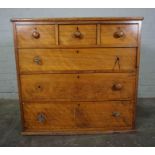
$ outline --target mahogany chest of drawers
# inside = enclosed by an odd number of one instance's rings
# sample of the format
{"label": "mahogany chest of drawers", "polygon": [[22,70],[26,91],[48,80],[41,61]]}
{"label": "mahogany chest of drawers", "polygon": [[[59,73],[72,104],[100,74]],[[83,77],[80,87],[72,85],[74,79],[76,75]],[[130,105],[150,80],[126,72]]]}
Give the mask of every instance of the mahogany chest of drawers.
{"label": "mahogany chest of drawers", "polygon": [[68,134],[91,133],[114,132],[129,131],[135,129],[135,122],[136,104],[138,79],[140,46],[140,41],[141,25],[143,18],[139,17],[129,17],[125,18],[62,18],[40,19],[12,19],[13,24],[16,60],[17,72],[22,123],[22,134]]}

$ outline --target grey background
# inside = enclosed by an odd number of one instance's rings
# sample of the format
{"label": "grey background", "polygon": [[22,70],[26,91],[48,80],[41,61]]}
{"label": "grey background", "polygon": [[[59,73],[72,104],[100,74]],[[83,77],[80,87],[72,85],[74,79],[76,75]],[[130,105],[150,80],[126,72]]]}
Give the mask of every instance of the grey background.
{"label": "grey background", "polygon": [[140,71],[139,90],[138,97],[155,97],[155,9],[0,9],[0,98],[7,99],[17,99],[18,97],[17,92],[16,71],[14,54],[13,43],[12,24],[11,26],[10,19],[13,17],[21,18],[21,17],[25,18],[42,17],[96,17],[121,16],[119,17],[126,16],[143,16],[144,18],[142,29],[142,35],[141,56]]}

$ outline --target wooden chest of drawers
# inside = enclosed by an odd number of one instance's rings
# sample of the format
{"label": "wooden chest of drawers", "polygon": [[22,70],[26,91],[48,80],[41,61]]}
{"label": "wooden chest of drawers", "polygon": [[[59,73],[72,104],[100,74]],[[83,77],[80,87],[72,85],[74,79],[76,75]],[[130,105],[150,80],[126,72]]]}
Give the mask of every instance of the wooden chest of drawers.
{"label": "wooden chest of drawers", "polygon": [[22,122],[22,134],[67,134],[90,133],[113,132],[129,131],[135,129],[135,118],[139,64],[140,46],[140,41],[141,25],[143,18],[139,17],[130,18],[65,18],[43,19],[12,19],[13,24],[15,48],[17,71]]}

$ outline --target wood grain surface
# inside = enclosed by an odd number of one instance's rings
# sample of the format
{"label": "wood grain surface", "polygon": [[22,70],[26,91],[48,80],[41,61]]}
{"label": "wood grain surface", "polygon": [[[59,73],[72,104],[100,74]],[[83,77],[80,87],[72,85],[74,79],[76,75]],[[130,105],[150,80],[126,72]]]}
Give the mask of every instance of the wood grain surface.
{"label": "wood grain surface", "polygon": [[[50,74],[28,75],[21,75],[22,92],[23,100],[28,101],[42,100],[44,101],[53,100],[66,101],[64,100],[71,101],[92,101],[113,100],[128,100],[133,98],[135,91],[134,93],[135,79],[135,75],[126,73],[128,74],[123,73],[118,74],[114,73],[98,73],[94,74]],[[115,85],[121,85],[121,86],[120,90],[118,90],[114,89]]]}
{"label": "wood grain surface", "polygon": [[[84,45],[95,45],[97,44],[96,35],[97,35],[96,32],[96,25],[59,25],[59,44],[62,45],[81,45],[79,46]],[[78,30],[80,34],[81,32],[81,37],[79,38],[74,36],[74,35]]]}
{"label": "wood grain surface", "polygon": [[[20,72],[22,73],[27,72],[31,72],[31,73],[35,72],[62,71],[72,71],[77,70],[75,71],[81,70],[85,71],[86,70],[101,70],[115,72],[115,71],[119,72],[124,71],[128,72],[129,71],[135,71],[136,61],[136,49],[134,48],[125,48],[127,49],[121,48],[88,48],[86,49],[20,49],[19,52],[19,56]],[[40,63],[35,62],[34,60],[37,56],[40,62]]]}
{"label": "wood grain surface", "polygon": [[118,17],[102,18],[62,18],[16,19],[12,19],[14,36],[16,62],[18,82],[20,105],[22,124],[22,134],[28,135],[57,134],[81,134],[111,132],[121,132],[135,130],[136,110],[138,79],[140,56],[140,48],[141,28],[143,17]]}
{"label": "wood grain surface", "polygon": [[[106,25],[101,25],[101,44],[111,46],[109,47],[114,46],[137,46],[138,42],[137,43],[138,39],[138,24],[135,24],[131,25],[133,24],[127,25],[128,24],[124,25],[122,24],[112,25],[108,24]],[[121,37],[117,36],[116,34],[116,36],[114,35],[118,32],[123,32],[123,36]]]}
{"label": "wood grain surface", "polygon": [[[17,32],[17,42],[18,48],[33,48],[46,47],[50,47],[56,44],[55,35],[55,26],[53,25],[43,25],[45,26],[39,25],[18,25],[16,26]],[[34,38],[32,35],[34,31],[37,31],[39,34],[40,35],[39,38]]]}
{"label": "wood grain surface", "polygon": [[[80,131],[88,129],[97,130],[97,128],[102,128],[103,131],[111,130],[115,130],[124,127],[132,127],[132,103],[128,101],[108,101],[104,102],[46,102],[38,103],[40,102],[28,103],[24,103],[24,115],[25,121],[24,128],[25,126],[25,131],[37,131],[35,132],[44,131],[62,131],[66,129],[75,131],[73,130],[78,130]],[[37,119],[40,114],[44,114],[45,118],[45,120],[41,122]],[[114,117],[114,113],[119,113],[119,115]]]}

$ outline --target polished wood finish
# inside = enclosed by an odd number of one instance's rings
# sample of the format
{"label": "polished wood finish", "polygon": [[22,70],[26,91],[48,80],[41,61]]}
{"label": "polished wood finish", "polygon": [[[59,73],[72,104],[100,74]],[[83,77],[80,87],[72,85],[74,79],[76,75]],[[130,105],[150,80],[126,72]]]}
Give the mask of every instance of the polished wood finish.
{"label": "polished wood finish", "polygon": [[[22,75],[20,76],[22,85],[22,92],[23,100],[26,101],[52,100],[69,101],[92,101],[113,100],[129,100],[133,98],[134,94],[135,79],[135,75],[133,74],[126,74],[122,73],[118,74],[112,73],[97,73],[95,74],[60,74],[26,75]],[[120,87],[116,85],[121,85],[121,88],[114,88],[116,87]]]}
{"label": "polished wood finish", "polygon": [[[105,131],[122,128],[131,127],[132,123],[132,116],[133,118],[132,111],[132,104],[128,101],[116,101],[94,102],[58,102],[54,101],[56,102],[36,102],[24,103],[25,129],[27,131],[52,131],[59,132],[63,130],[61,129],[67,129],[71,131],[85,130],[87,129],[89,130],[93,129],[102,128],[103,131]],[[42,115],[42,122],[39,117]],[[44,115],[44,120],[43,118]]]}
{"label": "polished wood finish", "polygon": [[[25,129],[35,129],[39,131],[40,130],[47,130],[61,128],[73,128],[75,124],[74,117],[75,119],[74,112],[74,107],[75,105],[71,103],[72,104],[67,104],[67,103],[63,105],[60,103],[56,103],[52,102],[54,103],[46,103],[42,104],[36,103],[28,103],[24,104],[24,109]],[[41,114],[45,115],[44,121],[39,121],[39,115],[41,115]]]}
{"label": "polished wood finish", "polygon": [[19,58],[20,72],[22,73],[26,72],[53,71],[63,71],[84,70],[82,71],[89,70],[100,70],[118,72],[125,71],[127,72],[136,70],[135,69],[136,63],[136,49],[134,48],[125,48],[127,49],[121,48],[89,48],[85,49],[20,49],[19,52]]}
{"label": "polished wood finish", "polygon": [[76,126],[78,126],[80,128],[102,128],[110,130],[114,128],[124,127],[128,127],[132,125],[132,105],[130,102],[126,101],[108,101],[104,102],[99,102],[89,103],[91,104],[86,103],[82,104],[80,103],[76,105],[75,113],[76,117],[75,116],[76,122]]}
{"label": "polished wood finish", "polygon": [[22,134],[28,135],[35,134],[70,134],[116,132],[121,132],[135,130],[135,121],[137,93],[139,65],[140,59],[140,42],[141,26],[143,17],[120,17],[114,18],[71,18],[17,19],[12,19],[13,25],[16,61],[19,92],[22,126]]}
{"label": "polished wood finish", "polygon": [[127,47],[130,46],[135,46],[133,47],[137,46],[138,29],[138,24],[122,25],[124,24],[112,25],[108,24],[106,25],[101,25],[101,44],[111,46],[124,46],[122,47],[127,46]]}
{"label": "polished wood finish", "polygon": [[60,45],[81,45],[79,46],[84,45],[96,45],[96,25],[60,25],[59,28],[59,41]]}
{"label": "polished wood finish", "polygon": [[17,36],[18,48],[33,48],[46,47],[50,47],[56,44],[55,35],[55,26],[53,25],[43,25],[45,26],[39,25],[18,25],[16,26],[17,32]]}
{"label": "polished wood finish", "polygon": [[31,18],[14,18],[10,20],[13,22],[59,22],[76,21],[74,22],[81,21],[101,21],[99,22],[106,21],[116,21],[114,22],[123,21],[137,21],[141,20],[140,21],[144,19],[143,17],[96,17],[92,18],[88,17],[78,18],[80,17],[76,18],[78,17],[74,18],[76,17],[72,18],[35,18],[37,19]]}

